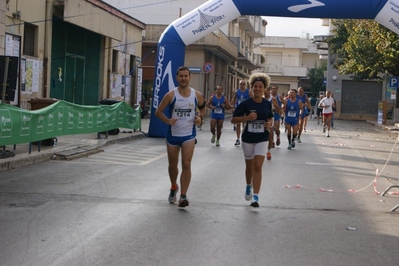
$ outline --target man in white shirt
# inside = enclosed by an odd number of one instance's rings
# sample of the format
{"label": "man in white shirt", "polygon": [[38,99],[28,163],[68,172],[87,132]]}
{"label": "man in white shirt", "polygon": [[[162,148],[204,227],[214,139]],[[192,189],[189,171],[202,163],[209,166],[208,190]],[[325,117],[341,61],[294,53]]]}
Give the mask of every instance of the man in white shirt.
{"label": "man in white shirt", "polygon": [[[323,98],[320,102],[318,106],[320,107],[318,108],[323,108],[323,133],[326,133],[326,137],[330,137],[329,133],[330,131],[332,115],[333,115],[333,108],[335,108],[334,100],[331,96],[331,91],[327,91],[326,93],[326,97]],[[326,131],[326,127],[327,129],[327,134]]]}

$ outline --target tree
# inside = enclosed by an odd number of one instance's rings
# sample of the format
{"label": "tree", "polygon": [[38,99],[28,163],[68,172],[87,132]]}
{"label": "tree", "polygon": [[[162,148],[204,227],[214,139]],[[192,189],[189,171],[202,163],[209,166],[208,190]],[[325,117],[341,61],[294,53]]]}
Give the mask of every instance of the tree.
{"label": "tree", "polygon": [[338,59],[334,61],[334,67],[338,69],[341,75],[352,74],[355,80],[380,79],[379,74],[386,72],[395,76],[399,75],[399,38],[397,34],[374,21],[370,20],[332,20],[333,29],[332,30],[333,35],[327,40],[331,53],[338,55]]}
{"label": "tree", "polygon": [[323,61],[322,62],[321,64],[318,68],[315,64],[315,67],[309,70],[308,75],[311,86],[311,93],[315,95],[319,95],[319,91],[324,91],[326,90],[326,86],[324,83],[324,74],[327,69],[327,63]]}

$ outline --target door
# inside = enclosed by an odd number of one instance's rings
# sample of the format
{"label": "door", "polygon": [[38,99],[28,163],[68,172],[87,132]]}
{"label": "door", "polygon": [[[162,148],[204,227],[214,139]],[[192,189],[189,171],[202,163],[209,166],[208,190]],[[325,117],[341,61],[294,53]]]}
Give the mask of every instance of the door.
{"label": "door", "polygon": [[85,71],[84,67],[85,65],[85,61],[84,57],[72,55],[67,55],[66,61],[66,65],[65,69],[66,69],[65,77],[66,79],[65,84],[64,99],[69,102],[82,105],[84,102],[84,75]]}

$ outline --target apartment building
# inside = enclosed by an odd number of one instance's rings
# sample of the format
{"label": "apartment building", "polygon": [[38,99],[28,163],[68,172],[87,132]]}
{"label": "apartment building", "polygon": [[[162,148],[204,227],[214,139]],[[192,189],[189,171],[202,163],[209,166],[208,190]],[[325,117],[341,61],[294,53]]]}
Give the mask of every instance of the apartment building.
{"label": "apartment building", "polygon": [[[255,39],[265,36],[266,22],[260,16],[242,16],[225,25],[186,47],[185,62],[184,64],[190,68],[192,73],[191,86],[202,92],[207,99],[212,94],[217,85],[222,85],[224,88],[224,93],[230,100],[233,96],[233,92],[238,88],[239,79],[248,79],[253,70],[259,68],[261,64],[261,56],[253,53],[252,49]],[[146,28],[143,38],[143,56],[141,66],[143,73],[143,92],[145,93],[147,100],[151,97],[155,70],[155,62],[157,51],[157,44],[161,35],[168,25],[208,1],[200,0],[172,1],[162,2],[154,0],[146,1],[145,5],[139,4],[142,2],[135,0],[128,0],[124,1],[112,0],[106,0],[106,2],[142,21],[146,24]],[[205,68],[205,66],[212,66],[211,70]]]}
{"label": "apartment building", "polygon": [[319,67],[323,59],[320,55],[316,44],[314,44],[310,38],[290,37],[267,36],[261,39],[256,39],[254,47],[254,52],[261,55],[265,58],[262,68],[257,70],[265,73],[270,76],[273,84],[277,84],[279,87],[279,93],[286,93],[291,89],[296,89],[300,86],[303,86],[306,92],[310,87],[307,76],[309,69]]}
{"label": "apartment building", "polygon": [[54,98],[84,105],[97,105],[99,100],[106,98],[110,98],[134,104],[140,99],[137,90],[138,84],[136,63],[141,59],[141,48],[142,31],[146,28],[144,23],[99,0],[76,0],[72,1],[54,0],[32,0],[28,1],[14,0],[1,1],[1,8],[6,12],[0,12],[5,24],[3,31],[5,41],[0,43],[5,44],[2,55],[19,57],[20,63],[18,78],[18,91],[12,104],[28,109],[30,108],[29,100],[33,98]]}

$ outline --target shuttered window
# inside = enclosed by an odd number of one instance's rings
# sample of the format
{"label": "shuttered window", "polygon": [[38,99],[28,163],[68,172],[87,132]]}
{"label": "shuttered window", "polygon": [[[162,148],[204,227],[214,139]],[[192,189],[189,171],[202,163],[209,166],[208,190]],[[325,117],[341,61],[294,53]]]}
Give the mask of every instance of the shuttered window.
{"label": "shuttered window", "polygon": [[24,39],[23,54],[26,55],[31,56],[35,56],[35,52],[36,34],[37,26],[33,25],[34,24],[25,23],[24,26]]}

